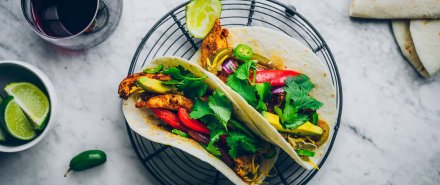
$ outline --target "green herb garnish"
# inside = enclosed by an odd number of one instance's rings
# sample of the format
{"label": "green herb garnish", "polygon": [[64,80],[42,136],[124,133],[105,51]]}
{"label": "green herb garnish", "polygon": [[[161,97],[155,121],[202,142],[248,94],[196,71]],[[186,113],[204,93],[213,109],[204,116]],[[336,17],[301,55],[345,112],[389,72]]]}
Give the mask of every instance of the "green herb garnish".
{"label": "green herb garnish", "polygon": [[207,85],[204,81],[204,79],[208,77],[207,76],[199,78],[197,78],[189,71],[180,66],[176,67],[172,67],[167,69],[162,72],[165,74],[169,74],[172,76],[173,80],[162,82],[165,84],[171,85],[175,85],[179,91],[181,91],[187,96],[191,98],[203,96],[206,92],[208,86]]}
{"label": "green herb garnish", "polygon": [[256,70],[256,63],[253,61],[248,61],[241,65],[240,65],[234,73],[234,75],[238,78],[242,80],[248,80],[250,76],[250,70]]}
{"label": "green herb garnish", "polygon": [[177,135],[187,138],[189,138],[189,135],[186,133],[178,129],[172,129],[172,131],[171,132]]}
{"label": "green herb garnish", "polygon": [[232,106],[228,98],[222,92],[218,91],[214,91],[212,95],[209,98],[208,104],[211,109],[215,114],[216,116],[225,128],[227,128],[227,124],[230,118],[231,118],[232,110]]}
{"label": "green herb garnish", "polygon": [[259,99],[258,104],[256,108],[259,112],[266,111],[267,111],[267,106],[265,102],[266,102],[271,99],[272,93],[271,91],[272,87],[269,82],[263,82],[265,83],[260,83],[255,85],[256,90],[259,97]]}
{"label": "green herb garnish", "polygon": [[233,90],[236,92],[246,100],[250,105],[255,106],[257,102],[257,98],[255,92],[256,91],[255,87],[250,84],[249,84],[248,80],[242,80],[238,78],[234,75],[230,75],[227,79],[227,80],[226,84]]}
{"label": "green herb garnish", "polygon": [[162,64],[158,65],[157,67],[153,68],[147,68],[143,70],[143,72],[149,74],[153,74],[157,73],[163,69],[164,65]]}
{"label": "green herb garnish", "polygon": [[[224,135],[228,135],[227,140],[229,148],[229,154],[233,157],[239,156],[247,152],[251,152],[255,153],[257,147],[256,142],[252,134],[248,131],[239,123],[231,118],[232,112],[232,105],[228,98],[221,92],[216,90],[209,98],[207,103],[200,99],[196,99],[191,114],[190,112],[190,117],[194,119],[198,119],[207,124],[210,131],[210,140],[209,144],[205,148],[212,154],[218,156],[220,155],[220,151],[215,145],[216,142],[220,140],[220,136]],[[239,131],[243,131],[245,133],[238,132],[228,131],[228,124],[230,124]]]}
{"label": "green herb garnish", "polygon": [[230,132],[229,135],[226,140],[227,140],[228,145],[230,148],[229,153],[233,159],[244,154],[249,153],[255,153],[258,149],[256,140],[253,139],[241,133],[235,132]]}
{"label": "green herb garnish", "polygon": [[316,110],[320,108],[323,104],[309,95],[309,93],[314,87],[313,83],[311,83],[309,77],[303,74],[301,74],[296,76],[287,78],[285,82],[286,84],[285,88],[286,96],[284,108],[281,114],[281,110],[276,110],[276,112],[281,118],[281,123],[284,128],[292,129],[293,130],[310,120],[307,114],[300,112],[303,110]]}

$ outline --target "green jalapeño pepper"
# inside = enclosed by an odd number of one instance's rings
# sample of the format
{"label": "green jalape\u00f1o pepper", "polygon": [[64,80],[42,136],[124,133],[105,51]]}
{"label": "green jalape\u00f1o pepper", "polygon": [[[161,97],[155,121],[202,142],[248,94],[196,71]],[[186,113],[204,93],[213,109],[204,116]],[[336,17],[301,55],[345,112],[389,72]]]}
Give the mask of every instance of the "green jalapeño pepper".
{"label": "green jalape\u00f1o pepper", "polygon": [[253,57],[253,53],[252,48],[244,44],[240,44],[234,49],[233,53],[238,59],[245,60],[245,61],[249,60]]}
{"label": "green jalape\u00f1o pepper", "polygon": [[313,157],[315,156],[315,152],[307,150],[299,149],[300,150],[296,150],[297,154],[302,156]]}
{"label": "green jalape\u00f1o pepper", "polygon": [[103,151],[99,150],[88,150],[79,154],[72,158],[70,162],[68,171],[64,174],[65,178],[69,172],[73,170],[74,171],[80,171],[92,168],[93,167],[100,165],[106,162],[106,155]]}
{"label": "green jalape\u00f1o pepper", "polygon": [[318,112],[313,112],[311,116],[311,122],[315,125],[319,124],[318,123],[319,117],[317,113]]}

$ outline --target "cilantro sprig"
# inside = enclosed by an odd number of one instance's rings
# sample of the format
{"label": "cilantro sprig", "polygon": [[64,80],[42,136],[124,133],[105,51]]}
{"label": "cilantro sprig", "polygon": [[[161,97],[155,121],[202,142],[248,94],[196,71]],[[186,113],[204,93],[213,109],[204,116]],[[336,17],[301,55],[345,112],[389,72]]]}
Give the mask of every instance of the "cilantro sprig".
{"label": "cilantro sprig", "polygon": [[263,82],[265,83],[260,83],[255,85],[256,90],[259,97],[259,99],[258,104],[256,108],[259,112],[266,111],[267,111],[267,106],[265,102],[267,102],[271,97],[272,95],[271,88],[272,90],[272,86],[267,82]]}
{"label": "cilantro sprig", "polygon": [[323,104],[309,95],[310,91],[314,88],[314,84],[311,82],[309,77],[303,74],[292,77],[288,77],[285,82],[286,86],[285,87],[286,96],[284,108],[282,111],[279,107],[275,107],[274,111],[280,116],[281,123],[284,128],[292,129],[293,130],[300,126],[306,122],[310,119],[308,115],[304,113],[308,110],[312,110],[315,111],[322,107]]}
{"label": "cilantro sprig", "polygon": [[[227,78],[226,84],[230,87],[247,101],[251,106],[255,107],[259,111],[267,111],[267,105],[264,103],[271,98],[272,94],[271,90],[272,88],[268,82],[255,84],[256,70],[256,63],[253,61],[247,61],[238,67],[236,71]],[[249,79],[252,71],[254,73],[253,80]]]}
{"label": "cilantro sprig", "polygon": [[191,98],[203,96],[206,92],[208,86],[207,85],[204,81],[204,79],[208,77],[207,76],[198,78],[194,76],[191,72],[185,69],[181,66],[177,66],[179,67],[173,67],[163,70],[162,74],[169,74],[172,76],[172,80],[167,81],[163,82],[164,84],[175,85],[179,91],[181,91],[187,96]]}
{"label": "cilantro sprig", "polygon": [[247,153],[255,153],[258,149],[257,145],[256,140],[253,139],[241,133],[235,132],[230,132],[228,137],[226,140],[230,148],[229,153],[233,159],[234,158],[243,155]]}
{"label": "cilantro sprig", "polygon": [[[252,135],[247,135],[250,133],[242,130],[245,127],[238,124],[241,124],[231,118],[232,112],[232,105],[231,103],[224,93],[216,90],[208,99],[208,102],[202,100],[197,98],[194,103],[193,109],[190,115],[191,118],[200,120],[205,123],[210,131],[210,140],[209,144],[205,147],[207,151],[216,156],[220,156],[220,151],[215,144],[219,140],[222,135],[227,135],[227,141],[229,148],[229,154],[234,158],[242,155],[246,153],[254,153],[257,149],[257,142]],[[232,125],[237,129],[233,131],[228,129],[228,124]]]}
{"label": "cilantro sprig", "polygon": [[[309,77],[303,74],[286,78],[284,90],[285,89],[286,94],[284,108],[274,107],[274,112],[279,115],[283,128],[295,129],[311,119],[307,112],[316,112],[323,104],[309,95],[310,91],[314,88],[314,84],[311,82]],[[228,77],[226,84],[246,100],[250,105],[254,107],[260,112],[269,110],[266,104],[272,96],[271,87],[270,83],[260,83],[256,84],[249,79],[252,71],[255,73],[256,65],[254,61],[247,61],[238,67],[236,71]]]}

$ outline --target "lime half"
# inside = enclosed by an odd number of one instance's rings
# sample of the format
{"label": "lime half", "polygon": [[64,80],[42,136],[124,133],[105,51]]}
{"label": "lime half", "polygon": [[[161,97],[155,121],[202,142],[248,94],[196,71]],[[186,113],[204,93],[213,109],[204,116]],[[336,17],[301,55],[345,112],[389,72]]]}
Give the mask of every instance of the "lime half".
{"label": "lime half", "polygon": [[4,100],[5,101],[0,104],[0,117],[2,118],[1,122],[6,130],[9,134],[18,139],[23,140],[30,140],[34,138],[35,138],[36,134],[32,127],[31,123],[30,122],[18,104],[15,102],[14,97],[10,96]]}
{"label": "lime half", "polygon": [[186,25],[188,30],[190,34],[197,38],[204,38],[210,31],[214,27],[215,21],[219,18],[221,14],[222,8],[221,2],[218,0],[192,0],[186,7]]}
{"label": "lime half", "polygon": [[50,107],[49,101],[47,97],[39,88],[32,84],[27,82],[17,82],[15,83],[10,83],[5,87],[5,91],[11,96],[15,97],[15,102],[19,105],[29,118],[32,122],[34,128],[38,130],[43,129],[47,118],[49,113]]}

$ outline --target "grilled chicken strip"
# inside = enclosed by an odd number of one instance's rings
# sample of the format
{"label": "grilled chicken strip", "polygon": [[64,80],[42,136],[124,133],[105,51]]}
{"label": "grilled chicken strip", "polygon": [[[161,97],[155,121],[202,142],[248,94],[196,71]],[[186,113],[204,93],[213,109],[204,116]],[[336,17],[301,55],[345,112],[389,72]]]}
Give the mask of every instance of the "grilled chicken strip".
{"label": "grilled chicken strip", "polygon": [[133,87],[134,87],[136,82],[139,78],[143,76],[154,79],[158,80],[163,81],[171,80],[171,75],[165,74],[148,74],[141,72],[140,73],[136,73],[128,76],[121,82],[119,86],[118,93],[120,97],[126,100],[130,95]]}
{"label": "grilled chicken strip", "polygon": [[[242,179],[246,177],[249,179],[252,179],[254,174],[253,173],[252,159],[253,157],[249,155],[245,155],[237,158],[234,158],[235,167],[234,170],[238,176],[242,177]],[[258,165],[257,161],[253,163]]]}
{"label": "grilled chicken strip", "polygon": [[207,66],[207,61],[210,56],[214,55],[217,50],[219,49],[228,47],[227,38],[227,37],[229,33],[227,29],[223,29],[221,25],[219,18],[215,23],[214,26],[210,32],[204,39],[202,43],[201,54],[201,60],[202,66],[205,70]]}
{"label": "grilled chicken strip", "polygon": [[135,106],[138,108],[144,107],[151,108],[164,108],[173,110],[177,110],[181,107],[187,109],[185,110],[191,111],[191,110],[193,106],[193,101],[181,95],[175,94],[167,94],[163,95],[160,95],[154,96],[145,101],[141,101],[137,102]]}

